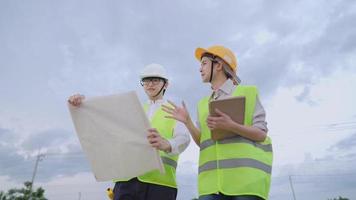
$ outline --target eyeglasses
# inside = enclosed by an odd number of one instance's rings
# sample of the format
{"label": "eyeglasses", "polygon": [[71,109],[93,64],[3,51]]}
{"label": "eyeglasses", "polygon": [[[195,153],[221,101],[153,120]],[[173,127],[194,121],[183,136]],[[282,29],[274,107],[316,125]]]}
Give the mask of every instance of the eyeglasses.
{"label": "eyeglasses", "polygon": [[160,82],[164,80],[160,78],[145,78],[143,79],[142,79],[140,83],[141,83],[142,86],[146,86],[150,84],[148,83],[152,83],[152,85],[156,85],[160,83]]}

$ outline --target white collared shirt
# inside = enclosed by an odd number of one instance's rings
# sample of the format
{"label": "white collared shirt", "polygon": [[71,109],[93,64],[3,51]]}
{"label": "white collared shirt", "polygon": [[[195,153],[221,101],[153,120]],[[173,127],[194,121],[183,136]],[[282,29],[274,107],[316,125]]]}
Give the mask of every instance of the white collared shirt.
{"label": "white collared shirt", "polygon": [[[173,137],[170,139],[168,139],[169,144],[170,143],[172,152],[168,153],[170,155],[176,155],[181,153],[186,149],[190,142],[190,135],[187,129],[184,124],[178,121],[177,122],[173,132]],[[149,100],[148,103],[148,108],[147,113],[146,113],[149,119],[151,120],[155,112],[160,108],[162,104],[168,104],[168,102],[162,99],[158,99],[160,100],[153,101]]]}

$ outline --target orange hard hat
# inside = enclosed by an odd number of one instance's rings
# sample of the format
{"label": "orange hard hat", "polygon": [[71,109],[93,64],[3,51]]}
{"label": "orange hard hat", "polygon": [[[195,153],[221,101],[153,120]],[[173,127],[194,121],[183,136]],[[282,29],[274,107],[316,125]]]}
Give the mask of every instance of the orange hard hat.
{"label": "orange hard hat", "polygon": [[235,73],[236,73],[237,67],[237,60],[233,52],[229,49],[223,46],[215,45],[216,46],[212,46],[206,49],[204,48],[200,48],[200,47],[195,50],[195,57],[200,61],[203,55],[207,53],[217,56],[226,62]]}

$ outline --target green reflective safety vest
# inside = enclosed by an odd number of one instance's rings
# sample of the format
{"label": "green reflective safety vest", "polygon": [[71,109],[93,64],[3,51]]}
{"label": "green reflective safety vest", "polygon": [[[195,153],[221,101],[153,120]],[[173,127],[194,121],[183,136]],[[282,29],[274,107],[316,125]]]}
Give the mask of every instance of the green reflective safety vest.
{"label": "green reflective safety vest", "polygon": [[[198,112],[201,129],[200,145],[199,168],[198,183],[199,195],[215,194],[220,192],[226,195],[254,195],[268,200],[268,195],[270,187],[273,154],[271,140],[268,136],[263,142],[255,142],[237,135],[234,137],[216,141],[212,140],[210,131],[206,124],[206,120],[209,112],[208,107],[209,101],[209,97],[202,98],[198,105]],[[258,92],[256,86],[244,86],[238,85],[233,93],[233,96],[246,96],[245,107],[244,125],[251,126],[253,121],[253,116],[255,108],[256,99]]]}
{"label": "green reflective safety vest", "polygon": [[[159,151],[165,170],[165,174],[160,174],[159,170],[155,170],[148,172],[141,176],[136,177],[142,182],[151,183],[170,187],[177,188],[176,179],[176,171],[178,160],[179,155],[171,156],[166,153],[162,151]],[[173,137],[173,132],[176,124],[176,120],[165,118],[166,114],[160,107],[154,114],[150,122],[152,127],[157,129],[161,136],[166,139],[169,139]],[[147,113],[148,108],[148,104],[144,104],[144,109]],[[114,182],[121,181],[128,181],[129,179],[124,180],[120,179],[115,179]]]}

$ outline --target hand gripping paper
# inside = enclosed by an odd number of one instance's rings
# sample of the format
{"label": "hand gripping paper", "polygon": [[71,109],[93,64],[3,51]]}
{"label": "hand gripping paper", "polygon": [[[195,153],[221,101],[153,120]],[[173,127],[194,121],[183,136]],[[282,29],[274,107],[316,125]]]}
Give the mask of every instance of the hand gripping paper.
{"label": "hand gripping paper", "polygon": [[143,174],[152,170],[159,170],[164,174],[164,168],[158,151],[150,146],[147,139],[147,130],[150,126],[149,122],[137,97],[135,91],[115,95],[96,97],[84,100],[80,107],[75,107],[69,104],[69,108],[74,125],[83,150],[87,156],[93,172],[97,181],[108,181],[114,179],[123,179],[135,177]]}

